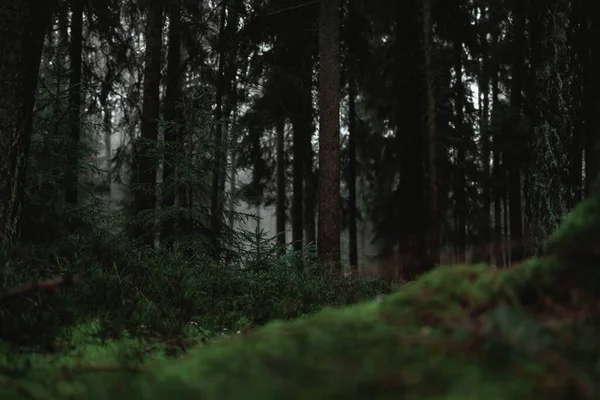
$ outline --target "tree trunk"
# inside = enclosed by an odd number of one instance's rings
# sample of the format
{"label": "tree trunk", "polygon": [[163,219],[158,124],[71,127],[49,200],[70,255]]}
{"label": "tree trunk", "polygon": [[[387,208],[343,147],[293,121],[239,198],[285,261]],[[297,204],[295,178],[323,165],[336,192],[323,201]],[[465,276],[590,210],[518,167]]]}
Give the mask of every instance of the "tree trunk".
{"label": "tree trunk", "polygon": [[285,253],[286,235],[286,178],[285,174],[286,170],[285,151],[285,119],[281,119],[277,122],[276,129],[276,147],[277,169],[277,188],[276,211],[277,242],[280,247],[280,254]]}
{"label": "tree trunk", "polygon": [[80,121],[82,97],[81,82],[82,50],[83,6],[83,0],[71,0],[71,9],[72,13],[71,20],[69,53],[70,65],[69,88],[69,122],[70,140],[68,148],[68,160],[66,178],[65,198],[66,202],[74,205],[77,204],[78,194],[78,169],[79,153]]}
{"label": "tree trunk", "polygon": [[305,157],[304,173],[305,171],[304,184],[305,195],[304,202],[304,217],[303,221],[304,225],[304,244],[316,244],[316,219],[317,197],[317,174],[314,168],[313,160],[314,158],[314,151],[312,145],[312,101],[310,105],[307,103],[304,107],[311,111],[306,114],[311,121],[307,121],[308,126],[310,126],[310,130],[308,132],[308,139],[305,143],[308,156]]}
{"label": "tree trunk", "polygon": [[[181,28],[180,24],[181,14],[181,0],[173,0],[169,6],[169,25],[165,99],[164,118],[167,123],[164,132],[165,152],[163,165],[162,194],[162,209],[174,208],[177,187],[176,170],[178,154],[181,140],[178,126],[180,122],[178,116],[177,103],[180,97],[181,89]],[[176,222],[176,216],[167,212],[162,224],[161,241],[169,242],[174,239]]]}
{"label": "tree trunk", "polygon": [[598,73],[600,66],[600,41],[597,39],[600,34],[600,11],[595,3],[589,0],[589,12],[591,16],[591,32],[587,37],[590,42],[591,53],[591,57],[590,61],[587,65],[588,71],[589,84],[586,97],[586,105],[587,113],[590,118],[586,123],[585,159],[586,161],[585,176],[586,196],[589,197],[600,188],[600,98],[598,95],[600,88],[600,76]]}
{"label": "tree trunk", "polygon": [[521,110],[524,67],[525,38],[524,34],[525,26],[525,7],[523,2],[515,2],[515,12],[513,34],[514,41],[513,46],[513,55],[514,59],[512,71],[510,106],[511,117],[512,141],[510,148],[507,152],[508,184],[510,230],[511,256],[511,263],[520,262],[523,258],[523,233],[521,197],[521,169],[520,169],[522,141],[519,130]]}
{"label": "tree trunk", "polygon": [[32,130],[33,109],[40,63],[45,34],[55,7],[55,1],[37,2],[30,0],[5,0],[0,5],[0,47],[2,58],[0,65],[0,136],[0,246],[10,246],[15,244],[19,235],[19,226],[24,196],[24,187],[27,161]]}
{"label": "tree trunk", "polygon": [[[483,183],[482,181],[483,195],[483,213],[482,223],[483,229],[481,237],[482,248],[480,257],[474,261],[483,262],[489,261],[492,255],[490,244],[491,239],[491,203],[490,180],[490,142],[489,119],[489,49],[487,39],[487,31],[483,29],[480,35],[480,40],[482,48],[482,58],[480,86],[480,90],[482,93],[481,117],[480,130],[482,145]],[[487,23],[489,21],[485,15],[485,8],[481,6],[480,11],[482,14],[481,19]]]}
{"label": "tree trunk", "polygon": [[464,88],[462,80],[462,60],[463,56],[462,47],[462,41],[456,40],[454,44],[455,54],[456,92],[455,103],[455,122],[456,136],[458,144],[457,148],[456,183],[456,198],[457,230],[456,234],[457,240],[457,256],[459,264],[466,262],[466,214],[467,210],[466,197],[466,153],[465,155],[466,139],[464,136],[464,117],[463,112],[464,104]]}
{"label": "tree trunk", "polygon": [[340,263],[340,236],[341,224],[340,193],[340,151],[339,128],[340,76],[340,39],[339,34],[341,0],[321,0],[319,20],[319,51],[320,63],[319,92],[319,166],[318,189],[318,243],[317,247],[319,259],[324,265],[339,267]]}
{"label": "tree trunk", "polygon": [[303,207],[304,179],[304,167],[305,163],[304,159],[306,147],[304,143],[306,131],[303,128],[304,122],[301,120],[306,117],[295,111],[291,116],[291,120],[293,132],[292,144],[293,148],[292,173],[292,206],[291,210],[292,216],[292,239],[294,251],[301,251],[303,247],[303,231],[304,227],[303,222],[303,217],[304,211]]}
{"label": "tree trunk", "polygon": [[238,113],[238,101],[237,90],[238,82],[237,78],[238,64],[238,51],[237,44],[239,41],[236,36],[238,31],[238,25],[240,20],[239,11],[243,5],[243,0],[237,0],[229,3],[229,10],[227,16],[224,42],[225,48],[225,56],[224,79],[226,87],[224,94],[223,116],[224,120],[223,125],[225,134],[227,137],[227,155],[223,157],[228,159],[228,167],[224,164],[221,169],[220,180],[220,192],[224,194],[227,177],[227,172],[229,167],[230,180],[229,207],[229,227],[233,231],[235,220],[234,216],[235,210],[235,177],[237,165],[236,161],[237,157],[237,150],[235,145],[237,141],[237,129],[236,125]]}
{"label": "tree trunk", "polygon": [[440,250],[440,228],[439,223],[440,219],[439,210],[439,195],[437,167],[437,144],[436,121],[436,109],[434,87],[434,81],[431,50],[432,34],[431,9],[431,0],[423,0],[422,10],[423,14],[424,69],[425,75],[425,86],[427,106],[428,152],[428,177],[429,211],[428,244],[430,264],[435,265],[439,264]]}
{"label": "tree trunk", "polygon": [[215,127],[213,139],[214,143],[215,155],[212,178],[211,200],[210,202],[211,246],[214,258],[220,257],[220,241],[222,233],[222,226],[223,194],[221,189],[220,178],[224,167],[225,151],[223,144],[223,101],[225,93],[225,66],[226,62],[225,58],[226,52],[226,15],[227,1],[221,2],[221,10],[219,34],[219,60],[216,97],[215,114]]}
{"label": "tree trunk", "polygon": [[[500,120],[499,79],[499,72],[497,67],[494,68],[492,80],[492,112],[494,116],[494,129],[492,137],[493,145],[492,184],[492,193],[494,205],[494,257],[496,266],[503,265],[503,258],[502,215],[502,205],[504,182],[504,174],[503,167],[501,163],[502,152],[501,147],[503,143],[501,135],[502,130],[498,126]],[[493,44],[497,44],[497,34],[493,33]]]}
{"label": "tree trunk", "polygon": [[355,78],[351,75],[348,82],[348,95],[349,99],[348,120],[348,132],[349,137],[348,148],[348,179],[349,201],[348,221],[349,239],[349,263],[351,270],[358,271],[358,255],[357,232],[357,216],[356,169],[357,160],[356,157],[356,137],[357,133],[356,128],[356,106],[355,102],[356,92],[356,85]]}
{"label": "tree trunk", "polygon": [[424,168],[425,140],[423,121],[426,114],[426,98],[423,92],[424,78],[423,69],[422,24],[418,23],[421,12],[418,8],[420,1],[411,0],[397,5],[395,19],[395,49],[400,65],[396,73],[394,85],[398,93],[402,93],[402,101],[397,101],[394,112],[397,128],[396,132],[397,150],[399,154],[399,169],[400,183],[398,191],[399,232],[398,249],[400,260],[397,265],[399,274],[404,279],[410,280],[430,269],[426,246],[427,226]]}
{"label": "tree trunk", "polygon": [[144,87],[141,127],[141,139],[134,150],[137,154],[137,158],[135,167],[136,173],[134,182],[137,186],[134,197],[132,235],[134,239],[147,246],[154,246],[154,218],[141,214],[154,211],[156,204],[156,162],[153,158],[151,149],[156,142],[158,137],[159,101],[159,92],[161,72],[162,24],[162,1],[154,0],[148,3],[146,33],[146,46],[143,87]]}

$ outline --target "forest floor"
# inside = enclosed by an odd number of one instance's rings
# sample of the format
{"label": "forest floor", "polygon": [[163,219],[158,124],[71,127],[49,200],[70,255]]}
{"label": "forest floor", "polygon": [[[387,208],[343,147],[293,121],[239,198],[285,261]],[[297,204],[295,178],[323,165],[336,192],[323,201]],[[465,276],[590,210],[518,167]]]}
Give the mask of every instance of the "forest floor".
{"label": "forest floor", "polygon": [[[75,329],[67,343],[56,343],[58,355],[7,352],[0,361],[0,399],[160,399],[175,397],[181,399],[308,399],[312,398],[375,399],[600,399],[600,252],[596,243],[600,235],[600,201],[592,199],[583,203],[567,219],[548,244],[546,255],[503,270],[482,266],[441,267],[379,301],[364,302],[350,307],[328,309],[291,321],[274,321],[257,330],[210,338],[193,333],[172,342],[143,343],[137,340],[109,340],[93,339],[94,322]],[[27,373],[12,377],[5,372],[18,370],[20,365]]]}

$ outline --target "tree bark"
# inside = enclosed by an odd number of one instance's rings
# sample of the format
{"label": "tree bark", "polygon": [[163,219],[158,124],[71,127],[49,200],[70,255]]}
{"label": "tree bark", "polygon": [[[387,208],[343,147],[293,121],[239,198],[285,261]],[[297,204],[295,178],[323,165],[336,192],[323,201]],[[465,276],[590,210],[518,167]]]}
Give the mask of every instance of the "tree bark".
{"label": "tree bark", "polygon": [[466,215],[467,211],[466,196],[466,153],[465,155],[466,139],[464,136],[464,91],[464,86],[462,80],[462,60],[463,56],[461,40],[456,39],[454,44],[455,54],[455,64],[456,82],[455,91],[456,95],[455,100],[455,122],[456,136],[458,144],[457,149],[456,182],[456,200],[457,230],[456,234],[457,242],[457,256],[459,264],[466,262]]}
{"label": "tree bark", "polygon": [[356,155],[356,137],[357,133],[356,124],[356,85],[355,78],[351,75],[348,82],[348,95],[349,99],[348,122],[348,155],[349,159],[348,164],[348,179],[349,201],[348,221],[349,241],[349,263],[351,270],[358,271],[358,254],[357,231],[357,198],[356,183],[357,177],[356,166],[357,162]]}
{"label": "tree bark", "polygon": [[77,204],[78,194],[78,171],[81,109],[82,101],[81,78],[82,54],[83,5],[83,0],[71,0],[71,9],[72,13],[71,20],[69,53],[70,65],[69,88],[69,122],[70,140],[68,148],[68,161],[66,179],[65,198],[66,202],[74,205]]}
{"label": "tree bark", "polygon": [[341,223],[340,190],[340,152],[339,129],[340,75],[340,0],[321,0],[319,20],[319,51],[320,63],[319,92],[319,165],[318,188],[318,242],[317,246],[319,259],[324,266],[340,267],[340,237]]}
{"label": "tree bark", "polygon": [[600,67],[600,41],[597,39],[600,34],[600,11],[594,2],[588,1],[589,12],[591,17],[591,32],[587,37],[590,42],[591,52],[591,58],[588,64],[588,80],[589,84],[586,97],[586,105],[587,113],[590,118],[586,123],[585,158],[586,163],[585,174],[586,197],[592,196],[600,188],[600,98],[598,95],[600,87],[600,76],[597,71]]}
{"label": "tree bark", "polygon": [[483,176],[482,180],[483,196],[482,224],[481,247],[480,256],[474,261],[481,262],[485,262],[489,261],[492,255],[491,238],[491,202],[490,179],[490,141],[489,118],[489,77],[490,73],[489,64],[489,48],[487,39],[489,20],[485,13],[485,7],[480,7],[482,25],[481,23],[480,41],[482,48],[482,57],[480,86],[481,98],[482,104],[480,108],[481,112],[480,129],[481,139]]}
{"label": "tree bark", "polygon": [[525,37],[525,6],[523,2],[515,2],[513,36],[514,40],[513,47],[513,55],[514,59],[512,71],[510,104],[512,132],[512,141],[510,149],[507,153],[508,183],[509,209],[511,252],[511,263],[520,262],[523,258],[523,233],[521,197],[521,172],[520,165],[521,161],[522,141],[519,129],[521,118],[522,95],[524,67]]}
{"label": "tree bark", "polygon": [[211,247],[215,258],[220,257],[220,241],[222,233],[222,204],[223,194],[221,189],[220,180],[224,163],[223,163],[225,151],[223,147],[223,101],[225,93],[225,61],[226,45],[225,41],[226,35],[226,15],[227,1],[221,2],[221,10],[219,34],[219,59],[215,113],[215,127],[213,139],[214,143],[215,155],[213,170],[210,208],[211,222]]}
{"label": "tree bark", "polygon": [[429,263],[436,266],[439,262],[440,252],[439,200],[437,156],[436,110],[434,87],[434,82],[431,50],[432,32],[431,9],[431,0],[423,0],[422,8],[423,18],[424,64],[426,100],[427,104],[428,156],[428,170],[429,218],[428,237]]}
{"label": "tree bark", "polygon": [[[179,132],[177,103],[181,92],[181,28],[180,24],[181,14],[181,0],[173,0],[169,6],[169,22],[167,62],[164,118],[167,123],[164,132],[165,149],[162,185],[162,208],[166,209],[174,206],[178,182],[176,178],[177,158],[181,140]],[[162,224],[161,240],[166,242],[172,240],[175,233],[176,217],[168,213]]]}
{"label": "tree bark", "polygon": [[285,151],[285,119],[281,119],[277,122],[276,129],[276,147],[277,169],[277,188],[276,211],[277,242],[280,247],[280,254],[285,253],[286,235],[286,178],[285,174],[286,170]]}
{"label": "tree bark", "polygon": [[[134,182],[137,187],[134,194],[133,217],[131,231],[133,239],[147,246],[154,246],[154,218],[141,214],[154,211],[156,204],[156,179],[157,175],[156,162],[153,158],[151,148],[158,139],[158,125],[160,100],[159,95],[161,72],[162,24],[162,2],[158,0],[152,0],[148,5],[147,13],[145,61],[143,87],[144,87],[141,126],[141,139],[136,145],[135,177]],[[152,221],[151,225],[146,221]]]}
{"label": "tree bark", "polygon": [[27,160],[32,130],[33,107],[45,34],[55,7],[55,1],[37,2],[30,0],[5,0],[0,5],[0,47],[2,58],[0,65],[0,136],[0,246],[12,246],[18,240],[23,200]]}

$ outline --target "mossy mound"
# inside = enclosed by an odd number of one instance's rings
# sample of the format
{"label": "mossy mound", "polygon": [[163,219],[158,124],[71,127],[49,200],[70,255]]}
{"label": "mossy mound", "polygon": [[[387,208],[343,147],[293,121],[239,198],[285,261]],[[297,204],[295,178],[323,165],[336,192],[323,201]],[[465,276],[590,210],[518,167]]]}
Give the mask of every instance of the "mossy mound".
{"label": "mossy mound", "polygon": [[[97,368],[37,382],[28,381],[28,397],[49,399],[282,399],[488,399],[600,399],[600,320],[595,240],[600,237],[600,204],[596,199],[581,204],[549,242],[547,255],[504,270],[491,269],[481,265],[436,269],[383,300],[341,309],[328,309],[305,319],[292,322],[274,322],[256,331],[197,346],[179,360],[153,361],[139,369]],[[24,384],[19,386],[20,392],[1,383],[0,398],[23,398]]]}

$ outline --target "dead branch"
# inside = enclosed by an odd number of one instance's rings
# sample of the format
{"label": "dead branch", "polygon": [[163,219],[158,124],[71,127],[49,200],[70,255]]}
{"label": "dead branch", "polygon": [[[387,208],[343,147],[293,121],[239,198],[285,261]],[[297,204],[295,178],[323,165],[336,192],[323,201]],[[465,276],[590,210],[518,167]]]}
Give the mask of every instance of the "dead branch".
{"label": "dead branch", "polygon": [[80,283],[80,279],[74,276],[64,276],[45,281],[33,283],[12,289],[4,293],[0,293],[0,303],[8,299],[27,295],[34,292],[40,292],[55,293],[63,286],[68,286]]}

